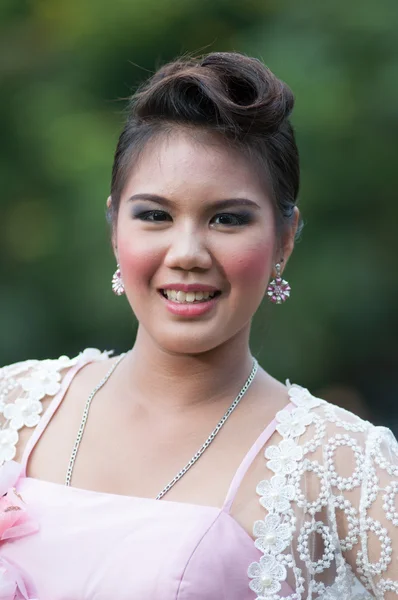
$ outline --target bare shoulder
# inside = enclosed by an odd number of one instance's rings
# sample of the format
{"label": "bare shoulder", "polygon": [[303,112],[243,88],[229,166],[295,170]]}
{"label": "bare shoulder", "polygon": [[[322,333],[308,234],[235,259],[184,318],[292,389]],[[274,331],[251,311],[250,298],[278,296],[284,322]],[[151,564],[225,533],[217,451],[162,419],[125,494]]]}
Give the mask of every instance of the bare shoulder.
{"label": "bare shoulder", "polygon": [[33,360],[27,360],[9,365],[0,369],[0,465],[11,460],[20,461],[25,447],[33,431],[45,413],[52,401],[68,382],[68,376],[81,367],[87,364],[105,362],[108,358],[108,353],[103,353],[95,349],[88,349],[73,358],[62,356],[57,359]]}
{"label": "bare shoulder", "polygon": [[68,388],[68,398],[70,399],[76,396],[87,396],[101,381],[108,373],[113,366],[118,362],[119,357],[108,356],[108,353],[102,353],[92,359],[86,361],[76,375]]}
{"label": "bare shoulder", "polygon": [[252,392],[248,398],[247,404],[252,415],[253,421],[260,430],[265,428],[274,418],[277,413],[288,405],[290,401],[288,391],[288,387],[270,375],[262,369],[259,369],[256,379],[252,385]]}

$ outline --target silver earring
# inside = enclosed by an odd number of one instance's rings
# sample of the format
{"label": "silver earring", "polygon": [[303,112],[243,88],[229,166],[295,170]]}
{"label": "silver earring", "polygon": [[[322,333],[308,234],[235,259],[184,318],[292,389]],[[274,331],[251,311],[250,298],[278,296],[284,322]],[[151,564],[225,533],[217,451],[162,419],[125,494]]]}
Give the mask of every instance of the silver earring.
{"label": "silver earring", "polygon": [[125,290],[121,275],[119,264],[117,264],[117,268],[113,276],[112,281],[112,289],[115,294],[119,296],[123,295],[125,292]]}
{"label": "silver earring", "polygon": [[281,266],[279,263],[275,265],[276,276],[269,284],[267,290],[267,294],[269,297],[270,301],[276,304],[281,304],[285,302],[290,296],[291,288],[288,282],[282,278],[281,273]]}

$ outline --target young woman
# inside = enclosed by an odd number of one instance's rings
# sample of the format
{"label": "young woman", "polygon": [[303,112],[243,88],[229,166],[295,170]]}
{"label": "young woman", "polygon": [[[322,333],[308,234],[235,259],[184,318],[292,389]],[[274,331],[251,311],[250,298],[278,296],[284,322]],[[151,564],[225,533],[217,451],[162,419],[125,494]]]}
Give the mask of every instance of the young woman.
{"label": "young woman", "polygon": [[20,362],[0,370],[2,429],[0,433],[0,493],[0,595],[1,599],[78,600],[241,600],[385,598],[398,592],[397,539],[398,446],[391,433],[317,398],[301,386],[280,383],[258,365],[249,348],[250,321],[264,297],[280,304],[289,297],[290,287],[282,276],[301,222],[296,204],[299,182],[298,153],[289,119],[293,106],[293,93],[258,60],[235,53],[213,53],[199,60],[182,59],[163,67],[136,92],[116,150],[108,208],[116,263],[112,289],[119,295],[124,293],[140,324],[133,348],[118,358],[91,348],[73,359]]}

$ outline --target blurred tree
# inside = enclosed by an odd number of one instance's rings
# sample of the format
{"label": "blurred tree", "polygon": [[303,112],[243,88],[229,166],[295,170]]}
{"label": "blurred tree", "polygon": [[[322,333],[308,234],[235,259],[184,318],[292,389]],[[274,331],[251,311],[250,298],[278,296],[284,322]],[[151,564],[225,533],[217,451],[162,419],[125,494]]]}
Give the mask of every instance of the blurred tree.
{"label": "blurred tree", "polygon": [[398,151],[398,38],[396,34],[398,3],[394,0],[321,3],[310,0],[280,2],[260,0],[148,0],[144,3],[119,0],[114,2],[43,0],[3,0],[0,9],[0,122],[3,142],[0,148],[1,203],[0,244],[1,293],[0,297],[1,365],[26,358],[74,354],[87,345],[124,350],[133,343],[135,324],[126,302],[113,296],[109,285],[114,266],[105,217],[105,201],[108,194],[113,153],[123,120],[124,99],[157,66],[181,53],[193,51],[237,50],[258,56],[295,91],[297,102],[293,119],[302,156],[302,184],[300,203],[307,226],[286,272],[293,288],[292,300],[283,307],[264,306],[256,318],[252,345],[265,367],[278,377],[287,377],[314,388],[352,389],[371,406],[376,420],[395,410],[397,357],[396,347],[397,327],[396,305],[398,278],[395,274],[397,205],[395,175]]}

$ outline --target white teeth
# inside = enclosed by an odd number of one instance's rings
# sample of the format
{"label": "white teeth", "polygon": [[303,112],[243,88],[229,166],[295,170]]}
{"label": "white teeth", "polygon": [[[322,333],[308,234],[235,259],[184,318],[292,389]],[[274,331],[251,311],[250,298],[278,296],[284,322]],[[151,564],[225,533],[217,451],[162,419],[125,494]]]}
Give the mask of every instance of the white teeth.
{"label": "white teeth", "polygon": [[168,290],[163,290],[164,295],[170,300],[180,303],[192,303],[196,301],[203,301],[207,300],[215,295],[215,292],[202,291],[194,292],[186,292],[179,290],[166,289]]}

